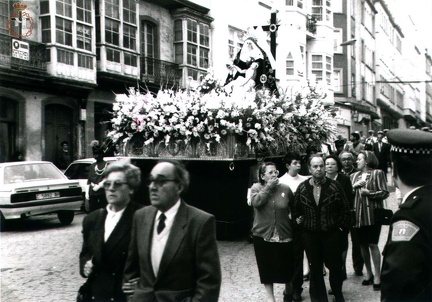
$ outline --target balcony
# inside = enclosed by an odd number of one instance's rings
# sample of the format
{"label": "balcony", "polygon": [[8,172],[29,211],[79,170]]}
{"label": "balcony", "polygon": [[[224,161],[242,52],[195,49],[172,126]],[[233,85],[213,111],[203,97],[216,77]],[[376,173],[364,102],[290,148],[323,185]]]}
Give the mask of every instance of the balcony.
{"label": "balcony", "polygon": [[315,37],[316,31],[316,27],[317,21],[316,17],[308,14],[307,17],[306,22],[306,26],[307,34],[308,36]]}
{"label": "balcony", "polygon": [[157,88],[164,87],[162,88],[170,87],[178,87],[182,76],[182,73],[179,65],[171,62],[156,59],[144,56],[141,56],[141,81],[145,82],[149,87],[149,85]]}
{"label": "balcony", "polygon": [[[28,52],[28,60],[12,57],[12,41],[13,37],[4,34],[0,34],[0,69],[10,69],[13,71],[12,76],[15,72],[18,73],[22,73],[27,75],[32,74],[38,74],[42,73],[47,76],[46,44],[43,44],[28,40],[22,41],[23,42],[28,43],[29,47]],[[10,74],[10,70],[8,73]]]}

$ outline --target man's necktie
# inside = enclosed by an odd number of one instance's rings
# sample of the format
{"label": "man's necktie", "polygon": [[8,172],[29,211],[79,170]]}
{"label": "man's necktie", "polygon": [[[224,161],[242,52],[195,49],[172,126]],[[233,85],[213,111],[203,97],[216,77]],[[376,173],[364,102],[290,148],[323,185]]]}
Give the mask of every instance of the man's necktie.
{"label": "man's necktie", "polygon": [[162,213],[159,218],[159,222],[157,228],[157,233],[160,234],[163,230],[165,227],[165,222],[164,222],[166,218],[166,216]]}

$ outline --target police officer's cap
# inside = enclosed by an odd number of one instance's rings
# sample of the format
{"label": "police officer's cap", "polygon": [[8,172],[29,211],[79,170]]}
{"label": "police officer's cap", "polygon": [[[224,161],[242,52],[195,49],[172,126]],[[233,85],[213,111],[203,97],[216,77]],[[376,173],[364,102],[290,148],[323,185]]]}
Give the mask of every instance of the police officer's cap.
{"label": "police officer's cap", "polygon": [[377,134],[381,134],[384,135],[384,132],[380,130],[380,131],[377,132]]}
{"label": "police officer's cap", "polygon": [[391,145],[391,151],[398,153],[418,155],[432,155],[432,133],[423,131],[415,131],[408,129],[392,129],[387,134],[388,140]]}

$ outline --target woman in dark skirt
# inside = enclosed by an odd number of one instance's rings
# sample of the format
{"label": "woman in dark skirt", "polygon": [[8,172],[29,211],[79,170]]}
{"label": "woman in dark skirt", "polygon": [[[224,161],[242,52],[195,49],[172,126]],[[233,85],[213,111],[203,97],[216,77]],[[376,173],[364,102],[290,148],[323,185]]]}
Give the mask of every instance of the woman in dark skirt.
{"label": "woman in dark skirt", "polygon": [[285,283],[284,301],[291,301],[292,290],[291,281],[294,265],[294,257],[293,234],[291,219],[291,205],[294,198],[293,194],[289,187],[278,182],[278,172],[274,163],[270,162],[265,162],[259,167],[258,174],[259,183],[255,183],[251,189],[251,203],[254,208],[254,221],[252,230],[254,238],[254,248],[261,282],[265,286],[268,302],[275,302],[273,283]]}

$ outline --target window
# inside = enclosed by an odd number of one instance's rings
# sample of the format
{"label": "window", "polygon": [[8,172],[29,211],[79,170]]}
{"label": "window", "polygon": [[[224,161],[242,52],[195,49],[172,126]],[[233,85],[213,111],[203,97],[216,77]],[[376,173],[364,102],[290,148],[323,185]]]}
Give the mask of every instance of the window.
{"label": "window", "polygon": [[179,44],[175,45],[175,63],[180,64],[184,63],[183,62],[183,46],[182,44]]}
{"label": "window", "polygon": [[60,49],[58,49],[57,52],[57,60],[59,63],[63,63],[69,65],[74,65],[74,54],[73,52]]}
{"label": "window", "polygon": [[[316,82],[323,81],[325,76],[325,78],[326,82],[328,86],[332,85],[332,59],[330,56],[318,55],[312,55],[312,72],[316,77]],[[323,61],[324,60],[325,57],[325,66]]]}
{"label": "window", "polygon": [[124,64],[126,65],[133,66],[137,66],[137,56],[133,54],[127,53],[125,51],[124,56]]}
{"label": "window", "polygon": [[1,0],[0,3],[0,33],[7,34],[9,33],[8,28],[8,24],[10,15],[10,11],[8,1],[6,0]]}
{"label": "window", "polygon": [[105,14],[108,18],[109,17],[116,19],[120,19],[119,12],[119,0],[106,0],[105,3]]}
{"label": "window", "polygon": [[[49,0],[41,0],[40,3],[40,13],[42,14],[46,14],[50,12],[49,9]],[[8,1],[3,1],[6,2]]]}
{"label": "window", "polygon": [[91,27],[80,24],[77,24],[77,46],[78,48],[90,51],[92,50],[91,45]]}
{"label": "window", "polygon": [[135,24],[136,24],[136,1],[134,0],[123,0],[123,21],[128,23]]}
{"label": "window", "polygon": [[141,24],[141,45],[140,50],[141,54],[147,57],[154,58],[155,56],[155,31],[156,25],[148,21],[142,21]]}
{"label": "window", "polygon": [[109,48],[107,48],[106,53],[108,62],[109,61],[120,63],[120,51]]}
{"label": "window", "polygon": [[42,41],[44,43],[51,43],[51,34],[50,21],[50,17],[48,16],[44,16],[46,17],[41,17],[41,23]]}
{"label": "window", "polygon": [[356,95],[356,79],[355,74],[352,74],[351,77],[351,96],[355,97]]}
{"label": "window", "polygon": [[91,1],[85,0],[78,0],[76,1],[77,9],[76,7],[77,15],[77,20],[80,21],[87,23],[92,23],[91,14]]}
{"label": "window", "polygon": [[291,53],[292,52],[289,52],[286,59],[286,75],[294,75],[294,59]]}
{"label": "window", "polygon": [[330,21],[331,19],[331,1],[329,0],[312,0],[312,16],[313,16],[319,21]]}
{"label": "window", "polygon": [[361,14],[362,19],[361,20],[365,27],[369,32],[373,34],[374,32],[374,13],[369,5],[369,4],[364,1],[362,3],[362,16]]}
{"label": "window", "polygon": [[209,50],[204,48],[201,48],[200,51],[199,59],[200,61],[199,67],[204,68],[209,68]]}
{"label": "window", "polygon": [[59,15],[67,17],[72,18],[72,0],[57,0],[56,3],[56,14]]}
{"label": "window", "polygon": [[187,41],[188,41],[192,42],[197,43],[197,22],[189,19],[187,21]]}
{"label": "window", "polygon": [[318,82],[323,80],[323,76],[322,74],[323,70],[322,55],[312,55],[312,75],[313,73],[316,77],[316,81]]}
{"label": "window", "polygon": [[285,3],[286,6],[293,6],[294,4],[294,0],[286,0]]}
{"label": "window", "polygon": [[334,92],[339,93],[343,93],[343,78],[342,69],[334,69],[333,72],[333,88]]}
{"label": "window", "polygon": [[78,54],[78,66],[83,68],[92,69],[93,69],[93,57],[88,55]]}
{"label": "window", "polygon": [[120,23],[116,21],[108,19],[106,19],[105,28],[105,38],[106,42],[111,44],[119,46],[120,45],[119,40],[119,33]]}
{"label": "window", "polygon": [[176,20],[174,23],[174,41],[177,42],[182,41],[183,39],[183,35],[182,20]]}
{"label": "window", "polygon": [[245,33],[244,31],[238,30],[231,27],[229,28],[228,49],[228,58],[230,62],[234,61],[235,58],[238,53],[243,45]]}
{"label": "window", "polygon": [[[198,69],[207,69],[209,66],[210,40],[209,25],[205,23],[187,18],[181,19],[175,20],[174,36],[175,42],[174,46],[175,48],[175,60],[177,64],[184,64],[188,65],[188,70],[187,74],[197,81],[199,74]],[[195,69],[195,71],[189,71],[189,69]]]}
{"label": "window", "polygon": [[187,46],[187,64],[195,66],[197,66],[197,56],[196,52],[197,48],[195,45],[189,44]]}
{"label": "window", "polygon": [[326,56],[326,79],[327,85],[331,86],[332,84],[332,58],[330,56]]}
{"label": "window", "polygon": [[200,24],[200,40],[199,44],[205,46],[209,47],[209,26],[204,24]]}
{"label": "window", "polygon": [[343,29],[341,28],[335,28],[334,31],[334,53],[343,53],[342,46],[339,45],[343,42]]}
{"label": "window", "polygon": [[123,47],[134,50],[136,49],[136,28],[128,25],[123,24]]}
{"label": "window", "polygon": [[56,42],[62,44],[69,46],[72,46],[72,21],[67,20],[59,17],[56,17]]}

